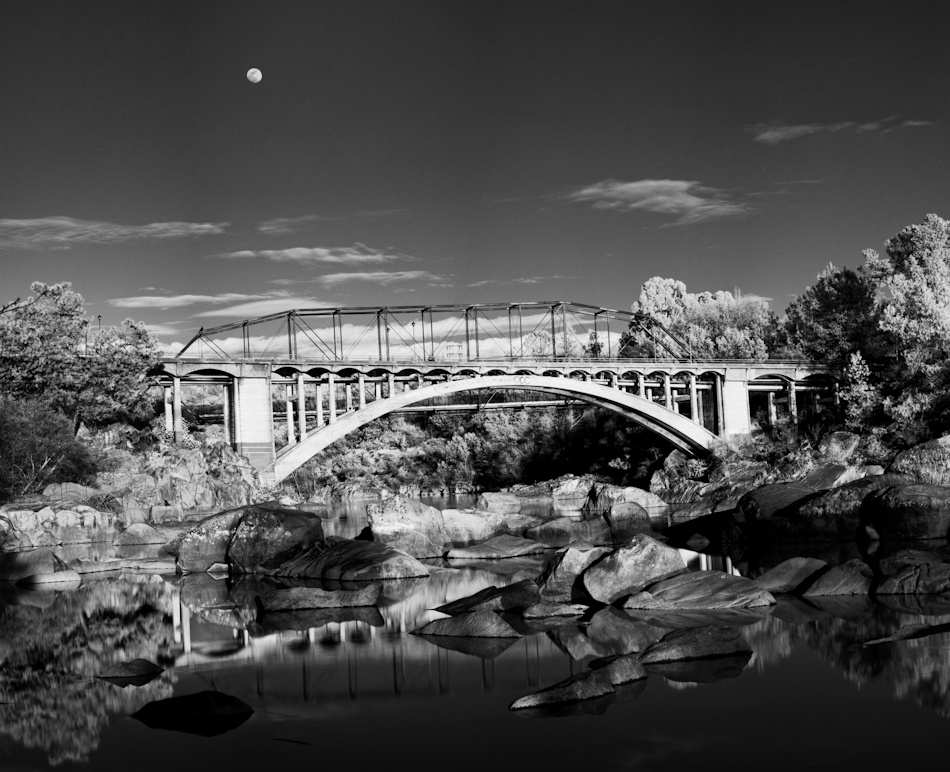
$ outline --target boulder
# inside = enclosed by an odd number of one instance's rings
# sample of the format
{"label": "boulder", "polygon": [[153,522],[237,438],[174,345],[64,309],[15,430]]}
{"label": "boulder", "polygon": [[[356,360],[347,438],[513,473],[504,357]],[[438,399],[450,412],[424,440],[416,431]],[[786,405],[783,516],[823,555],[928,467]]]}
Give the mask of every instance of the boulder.
{"label": "boulder", "polygon": [[537,604],[540,600],[540,593],[538,587],[532,579],[526,579],[519,582],[499,588],[495,586],[488,587],[470,596],[456,600],[438,607],[433,610],[452,616],[473,611],[502,611],[525,608]]}
{"label": "boulder", "polygon": [[639,488],[619,486],[606,483],[595,483],[591,489],[585,510],[595,512],[605,512],[616,504],[625,503],[635,503],[642,507],[650,517],[665,517],[671,512],[671,506],[655,494]]}
{"label": "boulder", "polygon": [[841,595],[867,595],[874,580],[873,572],[867,564],[857,559],[853,559],[831,568],[816,579],[802,594],[806,597]]}
{"label": "boulder", "polygon": [[428,577],[429,570],[416,559],[383,544],[368,541],[344,539],[339,537],[328,537],[326,549],[316,546],[292,558],[270,573],[280,576],[333,580],[360,580],[367,581],[421,577]]}
{"label": "boulder", "polygon": [[661,627],[638,618],[615,606],[607,606],[593,613],[584,632],[584,638],[595,646],[593,652],[598,656],[619,655],[642,651],[660,639],[664,633]]}
{"label": "boulder", "polygon": [[594,670],[604,670],[614,687],[647,678],[647,673],[640,661],[637,653],[616,655],[591,661],[589,665]]}
{"label": "boulder", "polygon": [[586,476],[565,475],[551,482],[551,494],[556,510],[563,511],[573,509],[580,510],[584,508],[587,503],[594,483],[592,477]]}
{"label": "boulder", "polygon": [[596,548],[584,550],[573,547],[567,547],[557,552],[554,557],[547,565],[537,580],[541,598],[546,601],[564,603],[571,603],[582,598],[585,593],[577,584],[578,577],[591,563],[609,552],[608,548]]}
{"label": "boulder", "polygon": [[624,608],[657,610],[678,609],[700,609],[745,608],[773,605],[775,598],[767,591],[759,587],[749,579],[717,571],[695,571],[680,574],[651,584],[641,591],[629,597],[624,603]]}
{"label": "boulder", "polygon": [[463,614],[435,620],[412,632],[415,635],[427,635],[449,637],[517,638],[523,637],[498,615],[491,611],[474,611]]}
{"label": "boulder", "polygon": [[608,523],[605,518],[599,515],[594,515],[588,518],[582,518],[566,516],[543,522],[524,531],[525,537],[540,542],[549,547],[560,548],[579,541],[585,542],[595,545],[613,545],[614,541],[612,533]]}
{"label": "boulder", "polygon": [[315,546],[321,547],[325,544],[321,517],[312,513],[272,506],[252,506],[244,507],[242,517],[233,531],[227,553],[228,563],[235,573],[268,573],[279,567],[290,558]]}
{"label": "boulder", "polygon": [[807,486],[816,490],[829,490],[851,482],[861,477],[861,471],[856,467],[848,466],[841,463],[822,463],[799,480],[799,484]]}
{"label": "boulder", "polygon": [[745,522],[752,523],[770,519],[778,515],[784,515],[794,508],[799,508],[805,501],[818,495],[816,489],[797,483],[773,483],[761,486],[745,494],[739,499],[737,507]]}
{"label": "boulder", "polygon": [[868,502],[868,521],[881,540],[945,539],[950,531],[950,487],[930,484],[917,484],[890,487]]}
{"label": "boulder", "polygon": [[533,540],[507,535],[498,535],[476,545],[451,549],[445,556],[450,559],[489,560],[497,560],[539,554],[548,549],[545,545]]}
{"label": "boulder", "polygon": [[735,628],[719,626],[704,626],[673,631],[643,651],[638,659],[645,665],[696,659],[703,659],[717,657],[727,657],[751,653],[752,649],[744,637]]}
{"label": "boulder", "polygon": [[27,551],[0,553],[0,582],[17,582],[35,575],[48,575],[69,570],[67,565],[49,550],[41,548]]}
{"label": "boulder", "polygon": [[452,546],[452,540],[446,530],[441,512],[437,509],[401,495],[397,495],[378,502],[367,504],[367,519],[375,541],[415,557],[442,557]]}
{"label": "boulder", "polygon": [[142,523],[134,523],[117,535],[113,540],[113,546],[119,546],[161,544],[165,543],[166,537],[161,534],[149,525]]}
{"label": "boulder", "polygon": [[608,604],[639,591],[652,582],[686,570],[686,566],[678,550],[668,546],[645,534],[637,534],[626,544],[605,555],[590,565],[581,576],[582,583],[588,594],[597,601]]}
{"label": "boulder", "polygon": [[158,677],[165,670],[149,660],[138,658],[128,662],[119,662],[102,670],[96,677],[121,687],[130,686],[142,686]]}
{"label": "boulder", "polygon": [[50,500],[58,501],[83,502],[102,493],[97,489],[73,482],[66,482],[51,484],[45,487],[42,493],[43,497]]}
{"label": "boulder", "polygon": [[598,670],[589,670],[571,677],[534,693],[519,698],[510,704],[509,709],[514,711],[539,708],[554,705],[584,701],[602,697],[611,694],[615,691],[608,672],[605,668]]}
{"label": "boulder", "polygon": [[90,507],[80,504],[68,504],[59,503],[37,509],[5,507],[4,515],[15,533],[16,538],[22,545],[41,546],[54,546],[65,544],[103,542],[108,543],[114,538],[117,525],[121,522],[120,518],[111,512],[100,512]]}
{"label": "boulder", "polygon": [[888,472],[906,475],[918,484],[945,486],[950,486],[950,434],[918,445],[907,449],[899,453],[889,467]]}
{"label": "boulder", "polygon": [[872,493],[882,490],[892,483],[885,475],[876,477],[862,478],[804,500],[801,504],[793,507],[785,522],[784,534],[791,538],[807,540],[849,541],[864,535],[861,512],[865,501]]}
{"label": "boulder", "polygon": [[485,540],[504,531],[506,527],[505,516],[481,510],[468,510],[446,509],[441,512],[445,530],[454,546],[465,546]]}
{"label": "boulder", "polygon": [[875,588],[875,595],[899,595],[903,594],[924,595],[936,595],[950,592],[950,563],[931,561],[912,555],[908,555],[903,558],[895,555],[880,567],[887,572]]}
{"label": "boulder", "polygon": [[823,438],[819,444],[818,449],[823,459],[828,462],[838,464],[846,464],[850,459],[860,443],[860,436],[850,432],[838,431],[830,434]]}
{"label": "boulder", "polygon": [[517,495],[510,493],[489,492],[481,494],[476,502],[476,509],[495,514],[516,514],[520,512],[521,506],[521,500]]}
{"label": "boulder", "polygon": [[329,590],[313,587],[295,587],[270,591],[256,597],[255,601],[260,614],[271,612],[294,611],[304,609],[361,607],[375,605],[380,595],[381,587],[380,583],[372,583],[355,590]]}
{"label": "boulder", "polygon": [[522,615],[523,619],[528,620],[533,620],[557,618],[574,618],[582,615],[588,610],[586,606],[579,604],[569,604],[546,601],[540,601],[524,609]]}
{"label": "boulder", "polygon": [[772,593],[792,593],[811,580],[820,572],[824,571],[828,567],[826,562],[815,558],[807,557],[794,557],[786,560],[770,569],[752,580],[755,585]]}
{"label": "boulder", "polygon": [[179,568],[184,573],[200,571],[207,571],[210,566],[216,563],[226,563],[228,551],[232,535],[244,514],[243,507],[207,517],[163,547],[164,552],[177,558]]}
{"label": "boulder", "polygon": [[609,528],[614,545],[620,545],[626,542],[636,534],[641,533],[650,534],[653,530],[650,516],[645,508],[636,502],[629,501],[614,504],[604,513],[603,517]]}

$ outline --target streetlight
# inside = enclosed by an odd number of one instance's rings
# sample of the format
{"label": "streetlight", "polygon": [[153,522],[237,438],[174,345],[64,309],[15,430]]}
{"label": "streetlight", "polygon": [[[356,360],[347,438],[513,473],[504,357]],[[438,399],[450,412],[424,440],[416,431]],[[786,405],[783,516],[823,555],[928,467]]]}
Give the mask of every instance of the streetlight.
{"label": "streetlight", "polygon": [[412,330],[412,360],[415,361],[416,357],[415,347],[416,345],[416,341],[415,330],[416,322],[412,320],[411,324]]}

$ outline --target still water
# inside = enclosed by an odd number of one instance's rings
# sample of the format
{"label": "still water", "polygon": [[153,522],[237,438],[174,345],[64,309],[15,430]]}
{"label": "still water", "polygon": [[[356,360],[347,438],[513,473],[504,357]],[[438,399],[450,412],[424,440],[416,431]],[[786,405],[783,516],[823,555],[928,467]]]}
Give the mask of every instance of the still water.
{"label": "still water", "polygon": [[[501,564],[454,564],[423,580],[392,583],[376,611],[314,612],[279,630],[256,624],[252,599],[266,585],[250,578],[232,584],[206,576],[89,575],[78,590],[56,593],[7,591],[0,596],[0,770],[159,770],[357,768],[434,765],[458,770],[588,768],[597,770],[767,767],[772,770],[908,767],[945,761],[950,739],[950,633],[870,646],[859,645],[913,623],[950,623],[950,599],[893,598],[885,604],[862,599],[785,600],[765,611],[721,618],[692,614],[633,616],[612,608],[549,629],[519,627],[524,638],[448,649],[408,633],[438,615],[429,609],[481,589],[538,575],[543,559]],[[593,658],[641,649],[673,628],[710,623],[738,625],[755,652],[748,662],[707,661],[649,676],[600,701],[580,703],[566,715],[529,716],[507,710],[513,700],[584,670]],[[238,698],[254,712],[214,719],[209,708],[175,725],[187,710],[174,702],[170,722],[155,729],[135,714],[147,704],[207,692]],[[166,671],[146,685],[121,687],[94,677],[110,665],[140,657],[159,663]],[[355,503],[329,514],[326,532],[353,536],[365,523],[363,506]],[[693,565],[738,570],[721,558],[689,555]]]}

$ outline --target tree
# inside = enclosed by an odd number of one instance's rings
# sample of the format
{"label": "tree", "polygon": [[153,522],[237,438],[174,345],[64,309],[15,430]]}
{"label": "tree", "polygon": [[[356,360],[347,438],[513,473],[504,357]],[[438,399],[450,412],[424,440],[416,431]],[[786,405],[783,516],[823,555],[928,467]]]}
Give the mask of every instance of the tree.
{"label": "tree", "polygon": [[148,388],[147,371],[162,361],[156,341],[142,324],[127,320],[115,328],[92,332],[83,308],[83,298],[66,283],[47,285],[36,281],[31,288],[34,295],[25,302],[16,302],[0,315],[0,392],[13,397],[39,400],[68,417],[76,430],[83,421],[94,426],[120,420],[146,419],[151,412],[146,394]]}
{"label": "tree", "polygon": [[[727,291],[688,293],[684,282],[654,276],[643,284],[639,298],[632,306],[632,312],[651,316],[684,343],[693,357],[714,359],[747,358],[762,359],[768,356],[776,320],[765,299],[754,296],[735,296]],[[621,356],[663,356],[667,353],[652,333],[646,335],[632,324],[630,330],[621,337]]]}

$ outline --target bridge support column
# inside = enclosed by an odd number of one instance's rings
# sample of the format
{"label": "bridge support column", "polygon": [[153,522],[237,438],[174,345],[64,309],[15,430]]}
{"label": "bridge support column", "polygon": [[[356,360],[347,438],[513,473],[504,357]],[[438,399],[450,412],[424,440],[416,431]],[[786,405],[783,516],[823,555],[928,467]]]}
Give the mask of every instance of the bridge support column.
{"label": "bridge support column", "polygon": [[348,412],[352,411],[354,403],[353,396],[353,384],[349,382],[344,383],[345,407],[345,411]]}
{"label": "bridge support column", "polygon": [[387,372],[387,378],[388,392],[387,397],[395,397],[395,380],[393,372]]}
{"label": "bridge support column", "polygon": [[242,375],[235,380],[236,436],[239,453],[246,456],[256,469],[263,469],[273,462],[275,458],[271,374],[269,365],[253,365],[245,364],[242,368]]}
{"label": "bridge support column", "polygon": [[287,439],[288,445],[296,444],[295,428],[294,423],[294,412],[292,386],[288,383],[285,387],[286,420],[287,430]]}
{"label": "bridge support column", "polygon": [[303,373],[298,373],[296,386],[298,429],[299,437],[301,442],[306,438],[307,432],[306,403],[306,387]]}
{"label": "bridge support column", "polygon": [[223,426],[224,442],[229,445],[232,445],[232,424],[231,391],[231,383],[223,385],[222,397],[223,419]]}
{"label": "bridge support column", "polygon": [[173,407],[172,403],[173,399],[173,388],[169,386],[163,386],[163,392],[165,425],[165,429],[168,434],[174,436],[174,428]]}
{"label": "bridge support column", "polygon": [[182,413],[182,406],[181,391],[182,383],[181,378],[177,376],[173,378],[173,439],[176,444],[182,441],[184,432]]}
{"label": "bridge support column", "polygon": [[751,425],[749,411],[749,396],[745,371],[737,368],[727,368],[721,389],[722,399],[722,429],[721,436],[727,441],[740,443],[747,442],[751,436]]}
{"label": "bridge support column", "polygon": [[315,384],[316,430],[321,429],[324,425],[323,396],[323,389],[321,381],[317,380]]}
{"label": "bridge support column", "polygon": [[336,419],[336,388],[335,377],[333,373],[328,373],[328,423],[331,424],[335,423]]}
{"label": "bridge support column", "polygon": [[378,401],[382,399],[382,385],[381,381],[374,382],[374,401]]}
{"label": "bridge support column", "polygon": [[645,380],[642,372],[635,373],[637,386],[636,387],[638,396],[645,397],[645,388],[644,384]]}
{"label": "bridge support column", "polygon": [[697,389],[696,377],[694,373],[689,373],[688,378],[688,383],[690,402],[691,419],[696,423],[701,425],[701,419],[699,411],[699,397]]}
{"label": "bridge support column", "polygon": [[664,406],[671,410],[675,411],[675,407],[672,396],[671,378],[669,373],[663,373],[662,378],[664,398]]}
{"label": "bridge support column", "polygon": [[714,376],[714,402],[715,424],[715,433],[721,437],[725,437],[724,426],[724,406],[723,399],[722,378],[717,372]]}
{"label": "bridge support column", "polygon": [[795,381],[789,381],[787,389],[787,393],[789,414],[789,423],[792,428],[796,428],[798,420],[796,386]]}
{"label": "bridge support column", "polygon": [[365,408],[366,404],[365,393],[365,377],[363,373],[358,373],[358,408],[361,409]]}
{"label": "bridge support column", "polygon": [[770,429],[776,429],[778,421],[777,414],[777,410],[775,402],[775,396],[773,392],[769,391],[767,395],[768,421]]}

